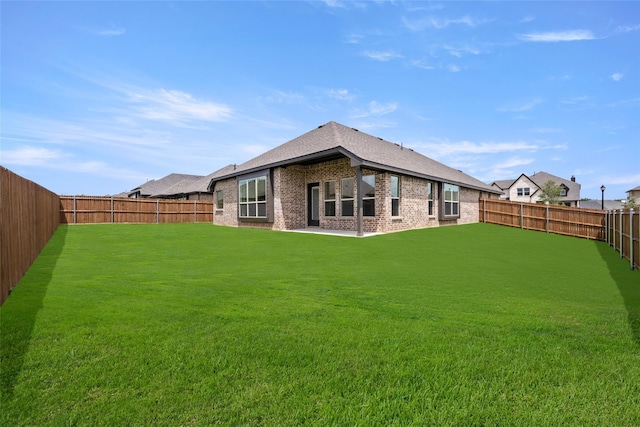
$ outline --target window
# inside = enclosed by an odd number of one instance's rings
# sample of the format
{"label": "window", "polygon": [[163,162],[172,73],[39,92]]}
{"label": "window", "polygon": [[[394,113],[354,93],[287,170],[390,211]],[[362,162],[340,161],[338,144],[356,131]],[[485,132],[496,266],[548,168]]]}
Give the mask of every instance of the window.
{"label": "window", "polygon": [[216,190],[216,209],[223,209],[223,192],[222,190],[218,190],[217,192]]}
{"label": "window", "polygon": [[520,196],[529,196],[530,194],[530,188],[528,187],[524,187],[526,188],[517,188],[517,195]]}
{"label": "window", "polygon": [[363,211],[363,216],[375,216],[375,175],[368,175],[362,177],[362,189]]}
{"label": "window", "polygon": [[459,186],[450,184],[443,184],[444,202],[444,217],[459,217]]}
{"label": "window", "polygon": [[560,196],[563,197],[567,196],[567,188],[563,186],[562,188],[561,186],[560,192]]}
{"label": "window", "polygon": [[335,181],[328,181],[324,183],[324,216],[336,216],[336,202]]}
{"label": "window", "polygon": [[428,184],[427,182],[427,193],[428,211],[428,215],[433,217],[434,213],[434,200],[433,187],[433,183],[429,182]]}
{"label": "window", "polygon": [[266,189],[266,176],[260,177],[242,180],[239,181],[239,216],[242,218],[267,218]]}
{"label": "window", "polygon": [[400,180],[398,176],[391,176],[391,216],[399,216],[400,191]]}
{"label": "window", "polygon": [[354,178],[341,179],[341,216],[354,216]]}

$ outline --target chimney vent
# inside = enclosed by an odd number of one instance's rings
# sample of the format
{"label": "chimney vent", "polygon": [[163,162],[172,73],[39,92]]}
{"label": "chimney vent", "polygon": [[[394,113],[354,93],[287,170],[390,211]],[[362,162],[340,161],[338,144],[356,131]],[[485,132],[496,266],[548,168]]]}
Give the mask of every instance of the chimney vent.
{"label": "chimney vent", "polygon": [[576,182],[576,180],[575,176],[572,175],[571,177],[571,181],[574,182]]}

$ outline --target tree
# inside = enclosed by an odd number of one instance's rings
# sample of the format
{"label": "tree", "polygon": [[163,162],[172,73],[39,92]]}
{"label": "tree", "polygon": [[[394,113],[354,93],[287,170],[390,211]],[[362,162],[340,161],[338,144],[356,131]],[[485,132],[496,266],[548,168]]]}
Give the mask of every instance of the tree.
{"label": "tree", "polygon": [[561,192],[561,187],[552,180],[548,180],[541,186],[540,191],[539,202],[543,203],[547,203],[553,205],[559,204]]}
{"label": "tree", "polygon": [[630,196],[626,204],[626,207],[629,208],[634,208],[638,207],[638,204],[635,197],[634,196]]}

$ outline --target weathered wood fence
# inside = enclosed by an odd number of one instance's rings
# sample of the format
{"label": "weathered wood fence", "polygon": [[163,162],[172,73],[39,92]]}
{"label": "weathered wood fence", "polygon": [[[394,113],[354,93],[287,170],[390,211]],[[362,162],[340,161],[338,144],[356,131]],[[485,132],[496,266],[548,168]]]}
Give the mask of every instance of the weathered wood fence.
{"label": "weathered wood fence", "polygon": [[60,222],[64,224],[129,223],[178,223],[213,222],[213,211],[214,203],[211,201],[193,200],[143,199],[108,197],[76,196],[60,196]]}
{"label": "weathered wood fence", "polygon": [[621,256],[629,260],[631,268],[640,268],[640,216],[637,209],[629,209],[613,211],[593,210],[560,206],[509,201],[494,199],[481,199],[479,205],[479,214],[480,222],[490,223],[526,229],[608,242],[612,246],[619,252]]}
{"label": "weathered wood fence", "polygon": [[16,286],[48,241],[55,231],[59,224],[59,213],[60,205],[59,198],[56,194],[37,184],[19,176],[5,168],[0,166],[0,305],[4,302],[12,289]]}
{"label": "weathered wood fence", "polygon": [[619,252],[621,257],[626,258],[630,263],[632,267],[640,269],[640,209],[624,209],[608,211],[606,218],[606,240],[615,250]]}

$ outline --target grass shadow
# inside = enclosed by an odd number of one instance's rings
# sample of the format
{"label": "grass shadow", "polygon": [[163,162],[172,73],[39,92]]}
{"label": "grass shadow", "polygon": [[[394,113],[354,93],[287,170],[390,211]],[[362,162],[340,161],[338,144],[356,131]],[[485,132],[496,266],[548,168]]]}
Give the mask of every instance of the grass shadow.
{"label": "grass shadow", "polygon": [[38,312],[42,309],[47,289],[52,277],[52,273],[64,247],[68,226],[59,226],[18,285],[0,309],[0,389],[2,401],[11,397],[18,378],[22,370],[25,356],[29,348]]}
{"label": "grass shadow", "polygon": [[625,307],[628,313],[627,318],[634,342],[640,347],[640,271],[631,271],[628,260],[620,258],[620,253],[605,242],[595,242],[602,258],[606,263],[609,269],[609,273],[614,280],[624,301]]}

